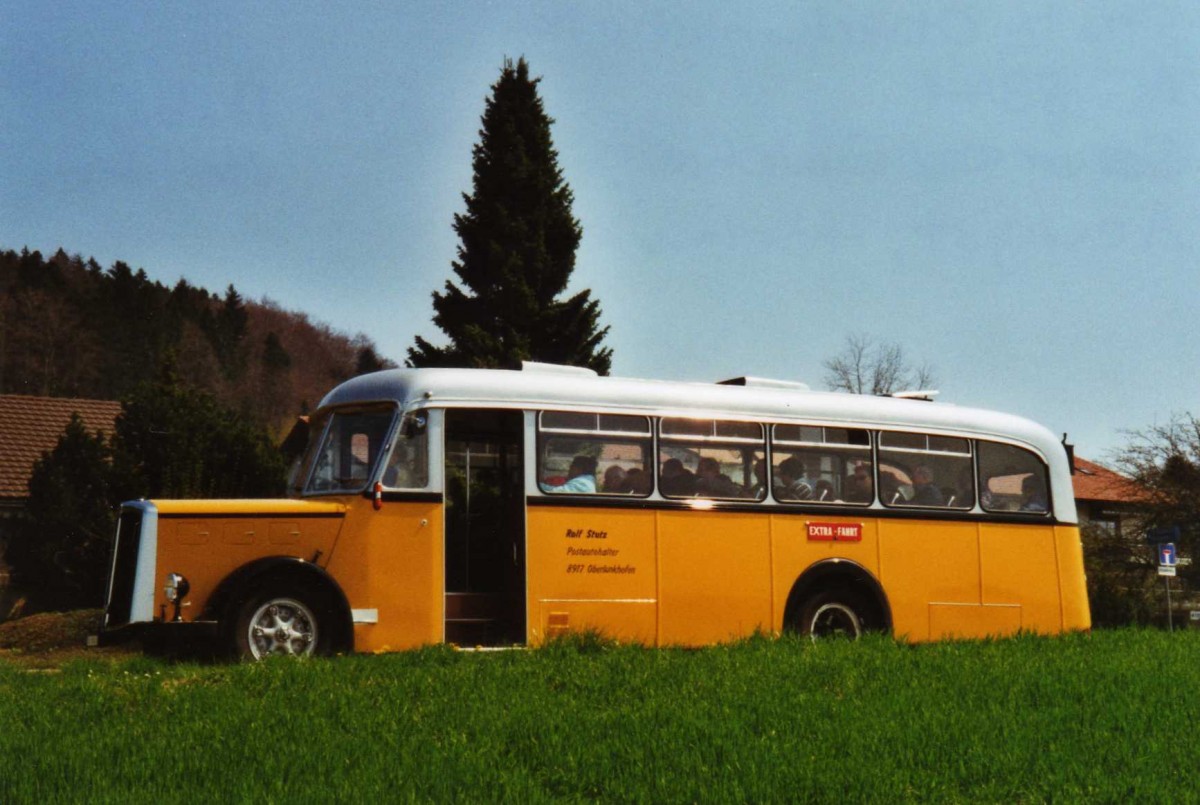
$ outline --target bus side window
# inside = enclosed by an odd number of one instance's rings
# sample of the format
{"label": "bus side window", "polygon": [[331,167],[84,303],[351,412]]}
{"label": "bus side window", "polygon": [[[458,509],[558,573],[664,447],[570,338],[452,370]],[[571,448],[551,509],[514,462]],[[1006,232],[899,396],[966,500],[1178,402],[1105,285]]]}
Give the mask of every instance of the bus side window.
{"label": "bus side window", "polygon": [[382,477],[383,486],[387,488],[422,489],[428,486],[428,462],[427,417],[423,412],[413,412],[406,415],[397,432],[389,458]]}
{"label": "bus side window", "polygon": [[1045,464],[1032,452],[1016,446],[980,441],[978,445],[980,486],[980,505],[987,512],[1014,512],[1041,515],[1050,512],[1048,473]]}
{"label": "bus side window", "polygon": [[648,417],[579,412],[544,411],[539,414],[537,479],[540,490],[547,494],[587,494],[648,496],[653,488],[653,476],[650,461],[651,445]]}
{"label": "bus side window", "polygon": [[905,506],[966,510],[975,506],[971,443],[969,439],[920,433],[883,431],[879,435],[880,499],[886,506]]}
{"label": "bus side window", "polygon": [[760,477],[766,456],[763,427],[760,423],[677,417],[665,417],[659,422],[660,436],[658,464],[660,493],[667,498],[702,498],[748,500],[762,500],[765,496],[765,485]]}
{"label": "bus side window", "polygon": [[871,472],[871,447],[869,433],[865,429],[811,425],[791,425],[777,424],[772,427],[773,493],[777,500],[788,502],[867,505],[874,501],[874,487]]}

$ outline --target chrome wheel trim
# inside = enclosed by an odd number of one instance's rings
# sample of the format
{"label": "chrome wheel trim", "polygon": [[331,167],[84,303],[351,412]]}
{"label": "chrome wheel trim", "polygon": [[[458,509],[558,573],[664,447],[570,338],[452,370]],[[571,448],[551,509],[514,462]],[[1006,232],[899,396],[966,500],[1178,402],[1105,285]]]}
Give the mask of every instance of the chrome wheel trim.
{"label": "chrome wheel trim", "polygon": [[254,660],[273,655],[296,656],[310,656],[316,648],[318,636],[316,619],[312,611],[302,602],[289,598],[274,598],[265,602],[255,610],[247,625],[247,643]]}
{"label": "chrome wheel trim", "polygon": [[855,640],[861,636],[863,630],[861,620],[856,612],[849,606],[841,602],[833,601],[821,605],[813,614],[809,623],[809,634],[814,641],[820,638],[843,637]]}

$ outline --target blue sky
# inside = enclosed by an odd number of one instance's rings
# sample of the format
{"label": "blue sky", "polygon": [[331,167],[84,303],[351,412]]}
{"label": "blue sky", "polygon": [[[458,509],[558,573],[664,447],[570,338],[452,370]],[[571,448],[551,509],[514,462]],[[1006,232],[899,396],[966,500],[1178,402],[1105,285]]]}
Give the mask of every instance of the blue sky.
{"label": "blue sky", "polygon": [[536,74],[584,234],[572,287],[590,287],[602,303],[617,375],[704,380],[747,374],[822,383],[822,364],[855,332],[902,343],[913,359],[933,364],[944,401],[1012,411],[1069,434],[1082,454],[1098,459],[1125,442],[1122,429],[1147,427],[1182,411],[1200,412],[1200,350],[1193,321],[1200,306],[1200,5],[1192,3],[670,3],[58,3],[0,0],[0,248],[79,252],[107,266],[119,258],[170,285],[180,277],[218,291],[232,281],[245,296],[271,299],[348,333],[367,333],[387,356],[401,362],[416,333],[439,342],[429,295],[449,278],[457,241],[450,224],[471,184],[470,158],[486,96],[505,57],[525,56]]}

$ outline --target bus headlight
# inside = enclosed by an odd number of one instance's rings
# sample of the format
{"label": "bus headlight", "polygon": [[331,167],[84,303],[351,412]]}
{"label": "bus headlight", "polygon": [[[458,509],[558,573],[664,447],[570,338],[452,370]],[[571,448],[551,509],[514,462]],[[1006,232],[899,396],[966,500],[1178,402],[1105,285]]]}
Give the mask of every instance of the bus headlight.
{"label": "bus headlight", "polygon": [[171,573],[167,575],[164,587],[164,594],[167,601],[174,603],[181,602],[190,590],[190,584],[186,578],[181,574],[175,573]]}
{"label": "bus headlight", "polygon": [[174,605],[173,622],[178,622],[182,621],[181,610],[184,599],[190,590],[190,583],[182,574],[171,573],[166,576],[164,587],[164,594],[166,599]]}

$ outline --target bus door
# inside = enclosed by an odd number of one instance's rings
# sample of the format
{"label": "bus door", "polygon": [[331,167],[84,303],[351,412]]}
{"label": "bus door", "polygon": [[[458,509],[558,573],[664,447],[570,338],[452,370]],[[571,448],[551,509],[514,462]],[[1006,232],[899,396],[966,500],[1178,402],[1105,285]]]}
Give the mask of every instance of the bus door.
{"label": "bus door", "polygon": [[493,409],[447,409],[445,424],[445,560],[445,641],[462,645],[507,645],[524,643],[526,632],[525,591],[525,529],[523,452],[523,416],[521,411]]}

